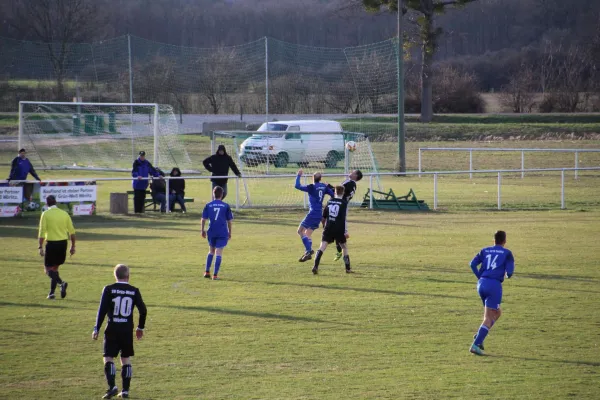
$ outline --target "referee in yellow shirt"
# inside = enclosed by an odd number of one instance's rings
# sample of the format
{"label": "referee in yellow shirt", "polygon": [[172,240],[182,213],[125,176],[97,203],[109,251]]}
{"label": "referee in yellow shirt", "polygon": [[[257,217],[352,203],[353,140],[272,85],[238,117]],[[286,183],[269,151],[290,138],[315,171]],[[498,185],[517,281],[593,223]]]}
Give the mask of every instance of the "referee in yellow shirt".
{"label": "referee in yellow shirt", "polygon": [[[52,194],[46,198],[46,203],[49,209],[43,212],[40,219],[39,232],[39,250],[40,256],[44,257],[44,264],[46,273],[51,280],[50,292],[46,298],[53,300],[55,297],[54,291],[59,284],[61,287],[61,299],[66,296],[68,283],[61,280],[58,271],[59,266],[65,262],[69,238],[71,242],[70,255],[75,254],[75,230],[70,215],[56,206],[56,199]],[[45,252],[43,247],[44,241],[46,241]]]}

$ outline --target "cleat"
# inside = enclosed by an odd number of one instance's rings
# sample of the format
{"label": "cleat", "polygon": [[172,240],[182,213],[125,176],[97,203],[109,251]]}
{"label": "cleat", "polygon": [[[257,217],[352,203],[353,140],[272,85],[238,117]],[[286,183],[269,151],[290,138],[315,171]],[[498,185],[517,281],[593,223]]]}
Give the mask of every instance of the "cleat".
{"label": "cleat", "polygon": [[341,252],[336,253],[336,256],[335,256],[333,261],[337,261],[341,259],[343,255],[343,253]]}
{"label": "cleat", "polygon": [[220,280],[220,278],[216,275],[215,274],[212,278],[212,280]]}
{"label": "cleat", "polygon": [[[484,346],[483,343],[478,346],[482,351],[484,350]],[[474,341],[475,340],[477,335],[477,334],[476,332],[473,336]]]}
{"label": "cleat", "polygon": [[299,262],[304,262],[309,260],[312,259],[312,255],[314,254],[314,250],[311,250],[306,252],[299,258]]}
{"label": "cleat", "polygon": [[349,273],[354,273],[354,271],[349,268],[348,267],[345,271],[347,272],[345,273],[351,274]]}
{"label": "cleat", "polygon": [[316,275],[317,273],[318,275],[318,266],[317,268],[316,266],[312,268],[312,273]]}
{"label": "cleat", "polygon": [[470,353],[472,353],[478,355],[484,355],[483,351],[480,347],[473,343],[470,349]]}
{"label": "cleat", "polygon": [[61,290],[60,292],[61,298],[65,298],[67,294],[67,290],[68,284],[65,280],[61,285]]}
{"label": "cleat", "polygon": [[56,299],[55,298],[55,294],[54,293],[50,293],[49,295],[48,293],[47,299],[52,300]]}
{"label": "cleat", "polygon": [[203,278],[211,279],[211,276],[209,272],[205,272],[203,276],[205,277]]}
{"label": "cleat", "polygon": [[120,393],[119,393],[118,397],[122,398],[126,398],[130,397],[128,395],[128,391],[125,391],[125,390]]}
{"label": "cleat", "polygon": [[118,389],[116,386],[111,389],[109,389],[107,390],[105,395],[101,398],[104,399],[109,399],[118,394]]}

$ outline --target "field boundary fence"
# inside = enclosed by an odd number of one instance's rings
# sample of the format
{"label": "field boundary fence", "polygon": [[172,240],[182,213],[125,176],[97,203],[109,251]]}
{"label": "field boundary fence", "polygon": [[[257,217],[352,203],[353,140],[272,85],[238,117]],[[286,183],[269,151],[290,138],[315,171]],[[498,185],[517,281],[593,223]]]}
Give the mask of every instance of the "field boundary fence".
{"label": "field boundary fence", "polygon": [[475,152],[521,152],[521,178],[524,178],[527,171],[525,168],[525,153],[532,152],[530,153],[543,152],[550,153],[555,152],[570,153],[574,153],[574,166],[573,168],[575,179],[578,179],[579,161],[579,153],[600,153],[600,149],[552,149],[530,148],[463,148],[441,147],[427,147],[418,149],[418,168],[419,176],[421,176],[422,170],[422,157],[424,152],[429,151],[446,151],[469,152],[469,176],[472,180],[474,171],[473,154]]}
{"label": "field boundary fence", "polygon": [[[363,181],[367,181],[369,185],[369,193],[373,193],[373,190],[377,190],[376,178],[393,177],[399,179],[411,177],[432,176],[433,180],[433,210],[439,210],[440,196],[439,184],[440,177],[467,175],[487,175],[486,178],[496,179],[497,191],[496,197],[497,201],[496,210],[503,210],[503,177],[509,177],[521,173],[535,174],[560,173],[560,209],[567,209],[566,193],[565,189],[566,173],[573,172],[594,172],[594,178],[600,178],[600,167],[586,167],[584,168],[561,168],[527,169],[481,170],[418,172],[410,172],[400,173],[396,172],[386,173],[382,172],[365,174]],[[166,185],[166,193],[169,193],[169,181],[177,179],[184,179],[189,181],[227,178],[235,182],[235,209],[239,210],[243,208],[308,208],[307,194],[305,192],[301,203],[293,204],[265,204],[251,200],[252,193],[248,189],[247,180],[253,180],[295,178],[296,174],[287,174],[285,175],[251,175],[239,177],[235,176],[226,176],[218,177],[204,176],[164,177]],[[131,181],[131,177],[101,177],[95,178],[85,177],[87,178],[55,179],[44,180],[44,182],[54,184],[87,181],[103,182],[116,181]],[[348,177],[344,174],[323,174],[323,178]],[[369,197],[368,209],[374,209],[373,195]],[[14,184],[25,183],[38,183],[35,181],[10,181]],[[360,206],[363,201],[357,201],[356,196],[353,206]],[[167,201],[167,212],[170,212],[169,205]],[[8,181],[0,181],[1,184]],[[306,176],[304,181],[306,185]]]}

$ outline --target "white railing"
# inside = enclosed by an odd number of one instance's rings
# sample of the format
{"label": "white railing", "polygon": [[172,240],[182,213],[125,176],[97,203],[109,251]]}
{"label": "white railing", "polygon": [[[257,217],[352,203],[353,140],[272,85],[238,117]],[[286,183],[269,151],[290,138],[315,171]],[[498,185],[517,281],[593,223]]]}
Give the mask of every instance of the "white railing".
{"label": "white railing", "polygon": [[[493,174],[497,175],[497,209],[502,210],[502,178],[503,174],[527,173],[539,172],[537,173],[560,172],[561,180],[560,184],[561,188],[560,200],[562,209],[566,209],[565,190],[565,172],[592,171],[596,171],[600,172],[600,167],[584,167],[582,168],[557,168],[535,169],[480,170],[419,172],[396,172],[364,174],[364,177],[368,177],[370,193],[375,189],[373,178],[387,176],[395,177],[402,176],[412,176],[433,175],[433,209],[438,210],[438,178],[440,175]],[[249,175],[241,177],[233,176],[221,176],[217,177],[209,176],[191,176],[175,177],[165,176],[166,185],[166,193],[169,193],[169,181],[175,179],[197,180],[218,179],[226,179],[235,180],[236,191],[236,198],[235,209],[239,210],[242,205],[240,203],[240,191],[242,186],[246,186],[245,179],[268,179],[295,178],[297,174],[283,174],[281,175]],[[87,177],[76,179],[54,179],[44,180],[44,182],[61,183],[88,181],[131,181],[132,177],[126,177],[94,178]],[[348,177],[344,174],[323,174],[322,177]],[[12,180],[11,183],[39,183],[36,181],[20,181]],[[373,197],[371,194],[370,199],[369,208],[373,210]],[[306,195],[303,200],[303,208],[307,208]],[[167,212],[169,212],[169,201],[166,201]],[[6,181],[0,181],[0,183],[6,183]]]}
{"label": "white railing", "polygon": [[[473,171],[473,152],[521,152],[521,177],[523,179],[526,171],[525,167],[525,152],[553,152],[574,153],[574,169],[575,179],[578,179],[579,157],[579,153],[591,152],[600,153],[600,149],[548,149],[526,148],[459,148],[437,147],[418,148],[418,171],[422,173],[422,153],[426,151],[448,151],[469,152],[469,171]],[[470,172],[470,178],[473,179],[473,172]]]}

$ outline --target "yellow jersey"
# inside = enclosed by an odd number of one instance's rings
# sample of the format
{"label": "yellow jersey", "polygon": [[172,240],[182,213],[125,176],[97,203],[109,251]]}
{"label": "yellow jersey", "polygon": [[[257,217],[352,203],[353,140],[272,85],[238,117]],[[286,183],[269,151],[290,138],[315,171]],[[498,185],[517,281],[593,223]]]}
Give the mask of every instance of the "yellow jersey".
{"label": "yellow jersey", "polygon": [[75,230],[70,215],[65,211],[60,209],[55,206],[51,206],[49,209],[43,212],[40,219],[39,232],[38,237],[43,238],[47,241],[55,241],[68,240],[71,235],[75,234]]}

